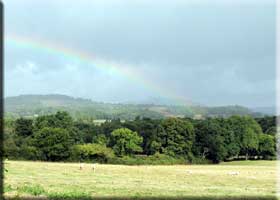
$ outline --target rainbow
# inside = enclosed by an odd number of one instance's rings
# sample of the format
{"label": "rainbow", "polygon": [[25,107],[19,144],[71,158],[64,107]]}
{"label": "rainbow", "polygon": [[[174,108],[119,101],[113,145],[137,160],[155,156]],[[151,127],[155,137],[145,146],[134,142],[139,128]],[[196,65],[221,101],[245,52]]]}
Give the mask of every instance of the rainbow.
{"label": "rainbow", "polygon": [[168,91],[164,88],[147,79],[136,70],[136,67],[132,67],[128,65],[100,59],[96,57],[90,53],[82,51],[76,49],[72,49],[62,45],[45,40],[39,39],[32,37],[32,40],[29,36],[28,38],[13,34],[8,34],[5,38],[5,45],[9,45],[13,46],[17,48],[29,49],[50,54],[55,56],[62,57],[66,59],[73,60],[77,61],[82,64],[88,64],[95,68],[117,76],[123,77],[128,80],[136,83],[143,87],[149,91],[153,92],[162,97],[167,98],[179,104],[185,105],[191,102],[184,97],[174,93],[172,91]]}

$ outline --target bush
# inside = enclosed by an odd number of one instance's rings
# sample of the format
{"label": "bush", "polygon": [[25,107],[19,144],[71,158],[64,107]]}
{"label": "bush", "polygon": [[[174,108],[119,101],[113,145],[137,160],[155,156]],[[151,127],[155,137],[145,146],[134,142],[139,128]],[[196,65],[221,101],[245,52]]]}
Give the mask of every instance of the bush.
{"label": "bush", "polygon": [[20,156],[22,159],[33,160],[37,160],[41,158],[40,150],[39,152],[38,149],[35,147],[34,146],[22,145],[20,148],[20,152],[21,152]]}
{"label": "bush", "polygon": [[20,153],[20,149],[19,148],[11,138],[4,140],[4,144],[3,147],[4,145],[3,151],[4,149],[4,157],[7,157],[11,159],[15,159],[19,157]]}
{"label": "bush", "polygon": [[71,160],[76,161],[93,161],[102,163],[106,163],[111,159],[114,157],[114,153],[112,149],[106,147],[105,145],[101,144],[93,144],[95,143],[91,144],[76,145],[72,148],[71,155]]}

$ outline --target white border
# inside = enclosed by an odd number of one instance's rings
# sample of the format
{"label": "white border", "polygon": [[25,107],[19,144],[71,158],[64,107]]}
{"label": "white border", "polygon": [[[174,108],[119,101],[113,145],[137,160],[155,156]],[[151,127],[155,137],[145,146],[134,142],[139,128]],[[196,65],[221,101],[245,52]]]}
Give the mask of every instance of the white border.
{"label": "white border", "polygon": [[[276,25],[275,23],[276,29],[276,52],[276,58],[275,56],[276,62],[276,106],[276,112],[277,116],[280,114],[280,51],[277,50],[280,48],[280,41],[279,37],[280,33],[280,0],[276,0]],[[280,157],[280,118],[277,117],[277,134],[276,133],[277,139],[277,175],[276,173],[277,184],[276,188],[277,192],[277,197],[280,198],[280,161],[279,163]]]}

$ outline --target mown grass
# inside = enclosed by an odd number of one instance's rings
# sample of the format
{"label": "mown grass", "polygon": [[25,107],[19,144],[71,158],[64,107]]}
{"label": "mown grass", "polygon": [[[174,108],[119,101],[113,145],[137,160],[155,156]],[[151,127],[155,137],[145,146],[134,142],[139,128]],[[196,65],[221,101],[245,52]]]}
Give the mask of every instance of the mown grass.
{"label": "mown grass", "polygon": [[[91,164],[84,164],[83,170],[79,170],[79,163],[59,163],[39,162],[9,161],[4,165],[8,170],[5,174],[4,184],[5,196],[11,198],[28,198],[32,197],[36,198],[61,199],[164,199],[185,199],[202,200],[211,199],[216,200],[263,199],[276,199],[276,161],[245,161],[229,162],[218,165],[183,165],[161,166],[135,166],[113,165],[97,165],[94,173]],[[236,175],[231,175],[233,171],[239,173]]]}

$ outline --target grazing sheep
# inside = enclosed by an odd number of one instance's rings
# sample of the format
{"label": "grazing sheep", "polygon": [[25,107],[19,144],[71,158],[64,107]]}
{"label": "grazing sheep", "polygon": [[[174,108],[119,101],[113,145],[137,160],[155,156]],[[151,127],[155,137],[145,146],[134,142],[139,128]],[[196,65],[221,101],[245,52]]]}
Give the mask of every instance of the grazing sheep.
{"label": "grazing sheep", "polygon": [[191,170],[187,170],[188,175],[189,174],[192,174],[192,171]]}
{"label": "grazing sheep", "polygon": [[236,172],[232,171],[234,172],[229,172],[228,175],[239,175],[239,172]]}
{"label": "grazing sheep", "polygon": [[79,167],[81,171],[84,167],[84,164],[82,163],[80,163],[80,167]]}

